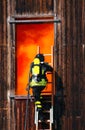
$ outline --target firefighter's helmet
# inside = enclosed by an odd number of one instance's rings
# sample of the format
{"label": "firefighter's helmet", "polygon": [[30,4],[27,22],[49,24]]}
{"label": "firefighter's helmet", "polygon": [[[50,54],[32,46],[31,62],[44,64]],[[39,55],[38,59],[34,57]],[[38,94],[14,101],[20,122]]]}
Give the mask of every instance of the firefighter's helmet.
{"label": "firefighter's helmet", "polygon": [[43,62],[44,60],[44,55],[42,54],[37,54],[36,57],[37,58],[41,59],[40,60],[40,62]]}

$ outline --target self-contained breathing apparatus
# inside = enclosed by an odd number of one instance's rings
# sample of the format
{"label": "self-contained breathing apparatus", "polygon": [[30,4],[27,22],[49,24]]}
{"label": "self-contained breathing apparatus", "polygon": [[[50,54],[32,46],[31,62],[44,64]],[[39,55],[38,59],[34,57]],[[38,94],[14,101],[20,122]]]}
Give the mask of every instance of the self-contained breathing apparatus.
{"label": "self-contained breathing apparatus", "polygon": [[38,57],[43,55],[39,54],[37,55],[36,56],[31,66],[31,71],[30,69],[31,74],[30,83],[30,87],[39,86],[46,86],[47,82],[47,80],[45,76],[45,71],[43,67],[42,68],[42,63],[41,62],[45,59],[42,57]]}
{"label": "self-contained breathing apparatus", "polygon": [[32,70],[32,78],[36,81],[34,82],[39,82],[41,80],[40,77],[42,73],[41,67],[40,60],[39,58],[35,58],[33,63]]}

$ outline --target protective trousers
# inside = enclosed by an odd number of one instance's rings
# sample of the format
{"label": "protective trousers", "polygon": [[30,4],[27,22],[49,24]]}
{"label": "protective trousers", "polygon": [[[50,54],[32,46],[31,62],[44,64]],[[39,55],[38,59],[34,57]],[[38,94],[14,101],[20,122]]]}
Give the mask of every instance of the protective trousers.
{"label": "protective trousers", "polygon": [[42,108],[42,104],[41,100],[42,96],[41,98],[41,91],[46,87],[44,86],[35,86],[31,88],[33,89],[33,95],[35,98],[35,105],[37,106],[37,110],[43,109]]}

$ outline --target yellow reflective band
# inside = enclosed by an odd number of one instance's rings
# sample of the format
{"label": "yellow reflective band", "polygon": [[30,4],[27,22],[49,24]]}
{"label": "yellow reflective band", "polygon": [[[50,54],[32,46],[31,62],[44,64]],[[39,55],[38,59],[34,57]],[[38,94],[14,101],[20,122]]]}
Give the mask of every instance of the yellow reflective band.
{"label": "yellow reflective band", "polygon": [[40,104],[42,103],[40,101],[36,101],[35,104],[35,105]]}
{"label": "yellow reflective band", "polygon": [[42,95],[41,97],[40,95],[40,99],[43,99]]}
{"label": "yellow reflective band", "polygon": [[44,73],[44,68],[42,71],[42,76]]}
{"label": "yellow reflective band", "polygon": [[42,106],[41,105],[37,105],[37,108],[42,108]]}
{"label": "yellow reflective band", "polygon": [[47,82],[45,79],[43,79],[39,82],[35,82],[35,80],[33,78],[31,82],[30,83],[31,88],[33,86],[46,86]]}

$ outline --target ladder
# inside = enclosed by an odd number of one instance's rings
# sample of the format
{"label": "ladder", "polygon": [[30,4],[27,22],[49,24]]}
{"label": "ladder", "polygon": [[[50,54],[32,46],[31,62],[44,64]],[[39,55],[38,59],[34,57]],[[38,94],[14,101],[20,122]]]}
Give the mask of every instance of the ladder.
{"label": "ladder", "polygon": [[46,121],[42,122],[41,120],[38,120],[38,111],[37,111],[35,106],[35,118],[36,130],[54,130],[52,129],[53,119],[53,108],[51,102],[51,96],[50,95],[48,96],[43,96],[44,108],[43,112],[44,116],[44,120]]}
{"label": "ladder", "polygon": [[[54,89],[52,89],[51,92],[50,92],[43,94],[45,92],[42,92],[42,97],[43,111],[44,117],[44,121],[43,123],[40,119],[39,121],[39,114],[35,105],[35,120],[34,121],[36,129],[34,130],[53,130],[53,104],[54,92],[53,91]],[[51,48],[51,53],[49,54],[44,54],[45,57],[50,56],[51,58],[51,63],[49,63],[53,68],[53,45]],[[53,83],[53,79],[52,80],[51,82],[49,82],[47,83],[52,85],[51,87],[53,88]],[[53,78],[53,75],[51,72],[49,73],[47,73],[47,75],[51,74],[52,78]],[[41,52],[40,51],[39,45],[37,50],[39,51],[37,53]]]}

